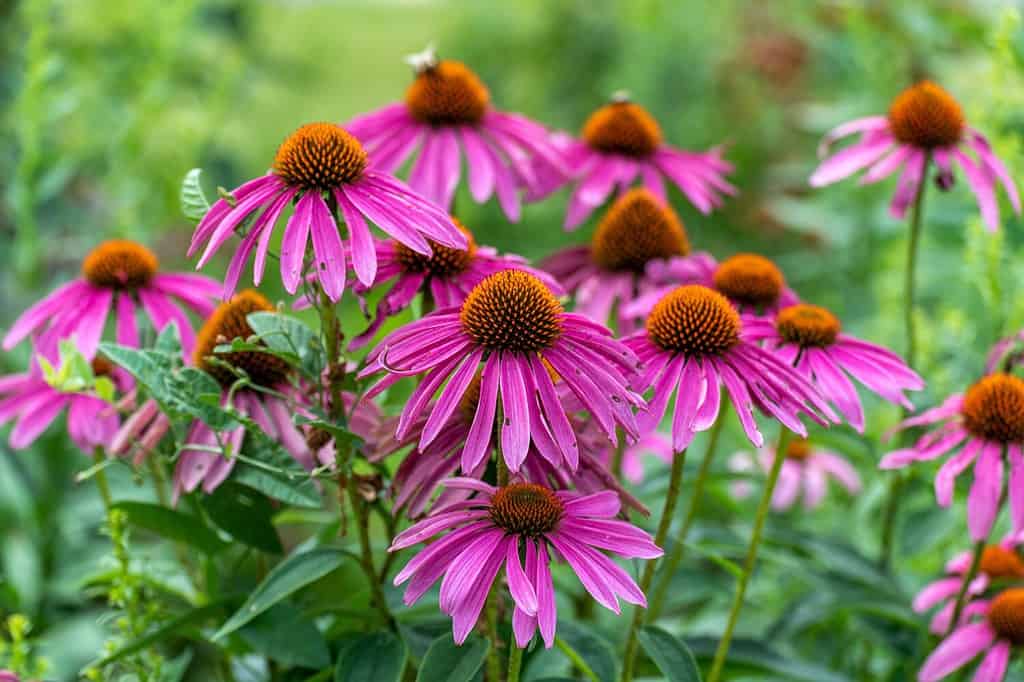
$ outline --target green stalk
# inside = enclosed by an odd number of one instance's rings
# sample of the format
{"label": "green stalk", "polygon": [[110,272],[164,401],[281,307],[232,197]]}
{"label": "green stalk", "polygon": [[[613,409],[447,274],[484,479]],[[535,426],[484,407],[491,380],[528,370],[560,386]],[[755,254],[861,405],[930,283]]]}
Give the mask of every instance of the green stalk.
{"label": "green stalk", "polygon": [[691,495],[691,500],[682,524],[675,538],[671,552],[663,562],[660,579],[649,602],[650,606],[647,615],[647,622],[651,623],[657,620],[663,607],[672,578],[684,555],[684,545],[702,499],[704,487],[709,475],[718,440],[728,411],[728,402],[723,407],[709,434],[709,441]]}
{"label": "green stalk", "polygon": [[488,682],[501,682],[502,670],[501,654],[499,649],[498,618],[499,582],[496,580],[492,587],[487,599],[485,607],[486,630],[492,645],[487,656],[486,669]]}
{"label": "green stalk", "polygon": [[987,543],[987,539],[983,539],[976,542],[973,551],[971,563],[967,574],[965,575],[956,600],[952,619],[943,637],[948,637],[950,633],[954,630],[960,618],[966,602],[966,597],[969,585],[974,580],[977,575],[985,548]]}
{"label": "green stalk", "polygon": [[592,682],[600,682],[599,678],[577,651],[561,638],[556,635],[555,640],[555,645],[572,663],[575,668],[579,670],[582,675]]}
{"label": "green stalk", "polygon": [[507,682],[519,682],[522,664],[523,650],[519,648],[513,640],[510,643],[509,664],[508,669]]}
{"label": "green stalk", "polygon": [[[669,485],[654,542],[658,547],[663,547],[670,528],[677,504],[680,491],[687,450],[685,449],[673,456]],[[637,633],[643,622],[643,610],[639,606],[635,607],[626,645],[622,678],[622,682],[631,682],[633,675],[638,646]],[[647,562],[639,585],[641,592],[646,594],[651,585],[658,562],[652,560]]]}
{"label": "green stalk", "polygon": [[102,447],[96,447],[94,451],[95,472],[93,476],[95,481],[106,511],[108,515],[113,505],[112,495],[106,475],[104,463],[105,459],[104,453]]}
{"label": "green stalk", "polygon": [[768,479],[758,507],[754,525],[742,573],[739,580],[725,630],[717,648],[711,669],[706,682],[718,682],[727,657],[735,627],[743,606],[746,590],[755,567],[759,546],[761,542],[763,529],[771,506],[771,501],[785,457],[786,448],[791,435],[788,429],[782,427]]}

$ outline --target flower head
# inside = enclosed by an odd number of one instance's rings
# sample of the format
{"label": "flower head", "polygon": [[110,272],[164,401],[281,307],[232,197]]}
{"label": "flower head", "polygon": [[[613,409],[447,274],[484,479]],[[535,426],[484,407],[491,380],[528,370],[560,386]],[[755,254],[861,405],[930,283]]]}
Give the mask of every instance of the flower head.
{"label": "flower head", "polygon": [[461,62],[438,59],[431,49],[411,60],[415,70],[414,80],[406,91],[405,100],[355,118],[346,124],[347,129],[360,139],[370,153],[373,167],[387,173],[395,172],[411,156],[415,157],[408,178],[409,186],[446,210],[450,209],[461,178],[462,156],[466,161],[470,194],[477,203],[484,203],[495,194],[506,216],[515,223],[520,217],[520,188],[538,191],[539,175],[562,179],[565,175],[561,158],[543,126],[521,115],[499,111],[493,106],[488,89],[474,72]]}
{"label": "flower head", "polygon": [[903,91],[892,103],[888,116],[871,116],[844,123],[827,134],[819,150],[821,156],[825,156],[833,141],[857,133],[861,134],[860,140],[825,159],[809,178],[811,186],[823,186],[843,179],[867,167],[861,184],[878,182],[900,170],[896,192],[889,207],[893,217],[902,218],[918,191],[929,163],[933,160],[939,171],[935,181],[941,189],[950,189],[954,181],[953,161],[963,170],[970,188],[978,201],[986,227],[994,232],[999,226],[999,217],[995,191],[997,182],[1003,185],[1017,214],[1022,210],[1017,188],[1003,162],[995,156],[987,139],[979,132],[968,125],[959,103],[944,89],[929,81],[922,81]]}
{"label": "flower head", "polygon": [[1024,478],[1024,381],[1014,375],[995,373],[980,379],[963,394],[954,394],[939,406],[925,411],[904,421],[900,428],[937,425],[934,430],[922,436],[913,446],[888,453],[879,463],[882,469],[901,468],[915,461],[929,461],[955,451],[940,468],[935,477],[936,498],[940,506],[948,506],[952,501],[955,478],[974,463],[974,481],[968,497],[967,514],[971,537],[976,541],[987,538],[1000,509],[1003,486],[1004,452],[1010,468],[1009,498],[1014,532],[1024,529],[1024,484],[1019,484]]}
{"label": "flower head", "polygon": [[[794,506],[801,495],[805,509],[814,509],[821,505],[827,491],[828,479],[832,478],[852,495],[859,493],[863,485],[856,470],[847,460],[837,453],[813,446],[807,439],[793,439],[787,446],[778,481],[771,500],[772,509],[787,510]],[[737,453],[730,459],[730,470],[739,473],[751,472],[757,465],[766,473],[771,470],[776,454],[775,448],[767,447],[760,450],[755,458],[744,452]],[[740,499],[750,496],[751,486],[745,481],[737,481],[732,488],[733,495]]]}
{"label": "flower head", "polygon": [[[722,159],[721,149],[716,148],[704,153],[682,151],[665,144],[660,126],[656,120],[646,109],[621,95],[599,108],[588,118],[583,127],[581,140],[574,140],[565,136],[556,138],[575,185],[565,220],[566,230],[575,229],[618,188],[622,192],[627,191],[637,179],[663,203],[667,203],[664,178],[675,184],[698,210],[706,214],[722,203],[722,194],[735,195],[736,189],[725,180],[725,175],[732,171],[732,165]],[[542,195],[555,191],[563,182],[556,178],[545,178],[541,191]]]}
{"label": "flower head", "polygon": [[1012,648],[1024,645],[1024,587],[1011,587],[1000,592],[990,601],[974,601],[964,609],[966,618],[972,621],[960,626],[944,639],[925,661],[918,675],[918,682],[937,682],[959,669],[983,653],[985,654],[973,677],[976,682],[1000,682],[1004,680]]}
{"label": "flower head", "polygon": [[[271,235],[286,206],[295,201],[294,211],[286,225],[281,241],[280,272],[286,291],[295,294],[306,270],[307,243],[312,239],[312,269],[322,289],[333,302],[340,298],[346,283],[346,255],[350,256],[357,279],[365,285],[373,283],[378,262],[367,220],[410,249],[429,256],[431,251],[428,239],[450,248],[466,248],[466,239],[443,211],[396,179],[371,168],[374,158],[350,132],[334,123],[312,123],[301,126],[280,144],[270,172],[233,189],[231,201],[223,197],[214,204],[194,231],[189,256],[206,244],[197,266],[201,268],[248,218],[257,214],[230,262],[222,291],[227,299],[235,290],[245,264],[255,248],[254,283],[262,281]],[[342,238],[339,212],[347,232],[347,245]]]}
{"label": "flower head", "polygon": [[49,360],[56,360],[59,341],[74,337],[75,345],[86,358],[94,357],[112,309],[116,309],[116,340],[120,345],[138,347],[139,333],[136,322],[136,309],[141,305],[157,333],[172,321],[176,323],[185,348],[190,348],[194,337],[192,325],[179,303],[201,316],[207,316],[214,308],[214,301],[220,287],[214,280],[193,274],[159,272],[158,258],[148,249],[135,241],[113,240],[99,244],[83,260],[81,277],[62,286],[24,312],[15,322],[4,338],[3,348],[8,351],[30,334],[39,333],[35,341],[35,350]]}
{"label": "flower head", "polygon": [[558,375],[611,440],[616,440],[616,425],[620,425],[634,439],[638,433],[633,409],[644,404],[626,385],[636,370],[637,358],[604,328],[581,316],[567,312],[539,278],[523,270],[505,270],[489,276],[474,287],[460,307],[440,309],[391,333],[371,352],[361,377],[384,370],[388,373],[369,394],[375,394],[407,375],[426,374],[403,410],[396,435],[402,439],[438,389],[447,382],[432,407],[419,444],[422,449],[434,440],[472,383],[478,369],[482,367],[480,393],[462,460],[463,471],[473,471],[487,454],[499,399],[503,414],[499,424],[501,451],[511,471],[519,471],[532,441],[549,459],[566,462],[574,470],[579,461],[577,440],[555,388],[550,371]]}
{"label": "flower head", "polygon": [[[936,605],[943,604],[931,621],[929,629],[932,633],[940,635],[948,631],[956,605],[956,599],[968,574],[973,557],[971,551],[958,554],[946,564],[946,576],[926,585],[914,598],[913,609],[919,613],[932,609]],[[1011,581],[1018,581],[1024,578],[1024,563],[1017,549],[1023,539],[1018,535],[1010,534],[997,544],[987,544],[982,553],[976,576],[967,587],[967,594],[972,597],[981,597],[991,585]]]}
{"label": "flower head", "polygon": [[883,398],[908,408],[913,407],[903,393],[907,390],[922,390],[924,381],[895,354],[886,349],[843,333],[840,321],[828,309],[814,305],[801,303],[782,308],[773,320],[766,318],[751,318],[746,320],[744,334],[750,341],[762,343],[813,381],[827,399],[834,404],[850,425],[862,433],[864,429],[864,411],[857,391],[847,375],[851,376]]}
{"label": "flower head", "polygon": [[762,447],[764,440],[754,421],[752,410],[754,406],[778,419],[783,425],[805,437],[806,431],[798,416],[802,413],[824,425],[835,416],[816,388],[794,369],[769,352],[746,340],[743,334],[743,321],[733,305],[722,294],[701,285],[683,285],[666,294],[654,307],[647,319],[645,329],[624,341],[645,365],[640,385],[644,388],[654,387],[648,411],[639,416],[639,424],[643,430],[653,429],[660,423],[672,394],[677,395],[672,427],[673,449],[677,452],[687,447],[696,433],[710,428],[718,416],[721,402],[721,385],[725,387],[748,437],[755,446]]}
{"label": "flower head", "polygon": [[466,250],[455,249],[431,242],[431,256],[423,255],[396,241],[380,241],[375,245],[379,266],[374,283],[369,288],[358,284],[355,289],[363,305],[366,294],[393,280],[391,290],[381,298],[370,327],[353,340],[352,347],[359,348],[371,340],[384,322],[407,308],[418,293],[425,294],[436,308],[446,308],[460,305],[474,287],[488,276],[499,271],[513,269],[528,272],[538,278],[558,297],[564,293],[558,282],[547,273],[530,267],[524,258],[512,254],[501,255],[492,247],[477,245],[470,231],[453,216],[452,221],[466,236],[468,243]]}
{"label": "flower head", "polygon": [[540,265],[562,282],[575,296],[575,310],[602,324],[608,323],[612,309],[618,306],[620,311],[617,322],[620,333],[633,332],[633,319],[621,314],[621,308],[661,282],[646,276],[646,268],[650,263],[689,255],[690,247],[683,225],[671,207],[665,204],[646,188],[634,188],[623,194],[615,201],[601,220],[589,245],[570,247],[554,254]]}
{"label": "flower head", "polygon": [[395,577],[396,586],[411,580],[404,597],[406,605],[414,603],[440,578],[440,608],[452,618],[455,643],[462,644],[476,623],[495,577],[504,565],[514,605],[513,627],[518,647],[525,648],[538,628],[547,648],[553,646],[557,617],[554,590],[550,570],[550,547],[567,562],[596,601],[612,611],[620,613],[619,599],[646,607],[646,599],[632,578],[600,550],[610,551],[628,558],[655,559],[663,554],[644,531],[616,518],[621,506],[615,492],[606,491],[584,496],[520,480],[498,488],[470,478],[455,478],[444,483],[449,488],[465,488],[479,494],[425,519],[395,537],[390,552],[413,546],[449,529],[450,533],[421,550]]}

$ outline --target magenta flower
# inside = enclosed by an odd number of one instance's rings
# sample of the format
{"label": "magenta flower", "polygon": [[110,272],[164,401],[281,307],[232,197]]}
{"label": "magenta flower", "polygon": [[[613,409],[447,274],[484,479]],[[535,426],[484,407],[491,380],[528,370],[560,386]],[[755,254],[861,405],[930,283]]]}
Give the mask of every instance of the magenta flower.
{"label": "magenta flower", "polygon": [[[696,208],[705,214],[722,204],[722,194],[735,195],[737,190],[724,179],[734,168],[722,158],[720,147],[704,153],[687,152],[665,145],[659,123],[641,106],[618,95],[613,101],[597,109],[586,122],[579,141],[563,136],[553,136],[553,140],[562,148],[563,157],[575,184],[570,200],[564,225],[567,230],[575,229],[618,188],[623,193],[637,180],[663,202],[667,203],[664,178],[675,184]],[[557,189],[564,183],[560,178],[542,175],[543,182],[538,198]]]}
{"label": "magenta flower", "polygon": [[810,185],[819,187],[844,179],[867,167],[860,184],[879,182],[900,170],[896,192],[890,205],[890,213],[897,218],[902,218],[919,190],[929,160],[938,166],[937,185],[944,190],[951,188],[954,182],[953,165],[954,160],[964,172],[969,186],[978,201],[985,224],[991,232],[999,228],[999,217],[995,188],[998,182],[1003,185],[1017,214],[1021,213],[1021,203],[1015,184],[1002,161],[995,156],[987,140],[981,133],[967,125],[960,105],[948,92],[930,81],[923,81],[901,92],[893,102],[887,116],[871,116],[844,123],[827,134],[819,149],[819,155],[824,157],[835,140],[857,133],[862,134],[859,140],[823,161],[810,177]]}
{"label": "magenta flower", "polygon": [[[394,578],[396,586],[411,580],[403,599],[408,606],[414,603],[440,578],[440,609],[452,617],[454,642],[462,644],[476,623],[495,578],[503,565],[515,607],[512,620],[517,646],[526,648],[538,628],[547,649],[554,644],[557,615],[554,590],[550,570],[549,546],[567,562],[596,601],[616,613],[620,613],[619,599],[645,607],[647,599],[630,576],[599,550],[610,551],[627,558],[655,559],[663,554],[644,530],[614,518],[620,511],[619,497],[611,490],[583,496],[532,483],[516,482],[499,489],[475,479],[459,478],[446,480],[447,488],[462,487],[480,494],[419,522],[397,536],[388,551],[396,551],[413,546],[449,529],[453,531],[424,548]],[[520,544],[526,559],[523,566]]]}
{"label": "magenta flower", "polygon": [[20,682],[20,679],[17,674],[12,671],[8,670],[0,670],[0,682]]}
{"label": "magenta flower", "polygon": [[369,288],[358,284],[354,289],[360,297],[361,306],[365,303],[365,295],[380,288],[386,282],[394,280],[393,286],[379,301],[373,321],[368,329],[353,339],[352,348],[360,348],[370,341],[386,320],[406,309],[418,293],[423,293],[435,308],[447,308],[460,305],[472,289],[487,277],[500,271],[512,269],[525,271],[540,279],[557,297],[565,294],[560,284],[547,273],[530,267],[525,259],[516,255],[499,255],[494,248],[477,245],[472,235],[458,220],[452,219],[466,236],[468,243],[466,250],[454,249],[431,242],[432,256],[424,256],[395,241],[380,241],[375,245],[379,265],[375,282]]}
{"label": "magenta flower", "polygon": [[1004,680],[1012,649],[1024,642],[1024,588],[1008,588],[989,601],[975,601],[965,607],[965,617],[981,619],[960,626],[944,639],[925,661],[918,675],[918,682],[938,682],[976,658],[984,652],[984,656],[973,677],[973,682],[1000,682]]}
{"label": "magenta flower", "polygon": [[740,253],[718,262],[707,252],[698,252],[689,256],[653,261],[647,265],[645,276],[652,286],[622,307],[622,315],[633,319],[646,317],[658,301],[680,285],[698,284],[714,289],[728,298],[741,314],[749,316],[772,316],[782,308],[799,302],[799,297],[787,284],[781,271],[773,261],[757,254]]}
{"label": "magenta flower", "polygon": [[647,319],[645,329],[624,341],[645,365],[640,384],[644,389],[654,386],[648,410],[640,415],[638,422],[643,431],[653,430],[660,423],[672,395],[677,394],[672,425],[673,450],[678,452],[687,447],[697,432],[707,430],[717,420],[721,403],[721,385],[725,387],[747,436],[757,448],[765,443],[753,417],[753,406],[775,418],[786,427],[802,436],[808,435],[799,418],[801,412],[822,425],[837,419],[817,389],[794,369],[769,352],[743,339],[741,319],[735,308],[722,294],[700,285],[686,285],[673,290],[657,303]]}
{"label": "magenta flower", "polygon": [[[946,576],[926,585],[914,598],[913,609],[920,614],[938,605],[943,604],[930,623],[929,631],[940,636],[948,631],[955,608],[956,600],[972,562],[972,553],[966,551],[958,554],[946,564]],[[1024,577],[1024,563],[1016,549],[1021,543],[1021,536],[1009,534],[998,544],[987,545],[983,551],[976,576],[968,587],[968,594],[972,597],[980,597],[995,581],[1017,581]]]}
{"label": "magenta flower", "polygon": [[[790,441],[785,453],[785,457],[771,501],[772,508],[778,511],[788,510],[794,506],[801,495],[804,507],[809,510],[819,508],[826,494],[829,478],[835,479],[851,496],[859,493],[862,488],[861,480],[855,469],[845,458],[834,452],[814,447],[804,438]],[[750,472],[757,466],[767,473],[771,470],[776,454],[775,448],[767,447],[759,450],[756,459],[746,452],[736,453],[730,461],[729,469],[740,474]],[[732,487],[732,494],[738,499],[747,498],[753,489],[747,481],[736,481]]]}
{"label": "magenta flower", "polygon": [[661,282],[647,277],[644,270],[653,262],[688,255],[690,248],[686,233],[675,212],[645,188],[633,188],[619,197],[601,220],[590,245],[570,247],[555,253],[540,265],[565,285],[575,297],[575,311],[601,324],[608,324],[612,310],[617,307],[620,312],[617,321],[619,334],[633,332],[633,319],[620,313],[623,307]]}
{"label": "magenta flower", "polygon": [[369,398],[406,376],[427,374],[410,397],[401,415],[396,436],[403,438],[439,388],[440,396],[432,406],[418,446],[423,449],[437,437],[482,366],[480,397],[461,460],[462,471],[474,471],[487,454],[499,399],[503,415],[499,420],[501,451],[510,470],[518,473],[532,442],[545,458],[576,468],[579,462],[579,445],[549,370],[555,371],[609,438],[616,442],[616,425],[621,426],[629,437],[638,437],[634,408],[643,407],[644,401],[627,387],[638,362],[631,350],[612,338],[609,330],[579,315],[566,312],[539,278],[520,270],[506,270],[487,277],[472,290],[460,308],[444,308],[392,332],[370,354],[361,378],[383,370],[389,373],[368,393]]}
{"label": "magenta flower", "polygon": [[1024,529],[1024,454],[1021,449],[1024,438],[1024,381],[1012,375],[997,373],[986,376],[973,385],[963,394],[953,394],[943,404],[902,422],[901,428],[938,425],[937,429],[922,436],[913,446],[888,453],[880,462],[880,469],[899,469],[915,461],[929,461],[956,450],[960,451],[947,459],[936,474],[935,481],[936,498],[939,506],[948,507],[952,500],[956,477],[974,463],[974,481],[968,496],[967,514],[970,534],[975,542],[987,538],[1000,509],[1003,486],[1004,452],[1009,462],[1010,472],[1009,499],[1014,533]]}
{"label": "magenta flower", "polygon": [[438,60],[432,50],[411,58],[417,76],[406,92],[405,100],[358,117],[346,124],[346,128],[364,144],[371,157],[373,168],[392,174],[419,150],[408,176],[409,186],[446,210],[450,210],[459,182],[463,155],[466,162],[470,194],[477,203],[485,203],[495,193],[506,216],[514,223],[520,219],[519,188],[524,187],[537,191],[538,173],[564,180],[565,172],[560,155],[550,141],[546,128],[524,116],[498,111],[491,104],[488,90],[475,73],[458,61]]}
{"label": "magenta flower", "polygon": [[[0,377],[0,425],[14,420],[15,425],[10,434],[9,441],[11,447],[16,450],[28,447],[44,432],[63,411],[67,408],[67,428],[72,441],[83,452],[90,454],[98,447],[107,448],[119,427],[120,420],[115,406],[95,394],[86,392],[66,392],[48,383],[39,369],[34,367],[27,372]],[[92,361],[94,376],[109,376],[119,383],[113,366],[101,357]]]}
{"label": "magenta flower", "polygon": [[[350,254],[357,279],[367,286],[375,280],[377,260],[368,220],[417,253],[431,255],[428,239],[452,248],[466,248],[466,240],[443,211],[393,177],[367,168],[371,160],[356,138],[340,126],[330,123],[312,123],[300,127],[279,146],[271,171],[232,190],[233,201],[222,199],[215,202],[194,232],[188,253],[190,257],[205,243],[197,268],[202,267],[247,219],[261,209],[232,258],[224,281],[223,296],[228,299],[235,290],[243,268],[255,248],[254,283],[261,283],[272,233],[286,206],[295,199],[295,209],[284,230],[281,244],[280,271],[285,290],[294,294],[303,278],[307,244],[312,237],[313,269],[321,287],[332,301],[340,299],[346,283],[346,251]],[[348,245],[344,245],[333,205],[339,210],[348,233]]]}
{"label": "magenta flower", "polygon": [[840,321],[827,309],[809,304],[797,304],[782,309],[773,320],[762,318],[749,318],[744,321],[744,337],[753,342],[762,344],[786,362],[794,366],[817,386],[821,392],[838,410],[850,425],[862,434],[864,429],[864,411],[856,389],[847,375],[851,376],[884,399],[912,410],[912,405],[902,391],[909,390],[922,390],[924,381],[894,353],[882,347],[842,333]]}
{"label": "magenta flower", "polygon": [[987,356],[985,368],[986,373],[1001,371],[1008,372],[1013,368],[1020,365],[1024,357],[1024,328],[1012,335],[999,340],[993,347]]}
{"label": "magenta flower", "polygon": [[59,341],[74,338],[77,349],[87,358],[94,357],[111,310],[116,307],[116,341],[123,346],[138,347],[139,335],[135,319],[137,306],[141,305],[158,333],[170,322],[176,322],[185,347],[190,347],[194,337],[192,325],[176,300],[203,317],[209,315],[220,287],[214,280],[193,274],[159,273],[157,257],[144,246],[130,241],[114,240],[102,243],[90,252],[83,261],[81,278],[65,284],[23,313],[8,332],[3,341],[3,349],[9,350],[31,333],[42,331],[35,342],[36,351],[49,360],[56,360]]}

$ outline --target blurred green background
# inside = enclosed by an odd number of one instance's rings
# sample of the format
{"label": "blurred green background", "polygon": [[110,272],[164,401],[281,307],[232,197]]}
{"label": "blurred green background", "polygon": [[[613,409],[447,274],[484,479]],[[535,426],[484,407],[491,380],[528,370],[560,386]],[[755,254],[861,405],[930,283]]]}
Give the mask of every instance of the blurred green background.
{"label": "blurred green background", "polygon": [[[266,169],[279,142],[298,125],[315,120],[342,120],[401,98],[411,74],[401,58],[434,41],[442,56],[463,60],[482,76],[496,105],[576,134],[586,116],[615,90],[625,88],[657,117],[671,145],[699,150],[725,142],[741,194],[712,216],[701,216],[676,193],[673,198],[695,245],[720,257],[742,250],[772,255],[804,298],[834,308],[850,331],[902,351],[901,297],[905,226],[886,213],[894,182],[860,188],[854,180],[812,192],[807,185],[821,134],[841,121],[885,111],[892,97],[918,77],[932,77],[959,98],[972,124],[986,133],[1017,178],[1024,169],[1024,31],[1013,2],[901,2],[529,0],[503,4],[445,1],[11,0],[0,3],[0,192],[0,327],[6,328],[27,304],[76,273],[82,256],[101,239],[122,235],[146,241],[167,266],[189,268],[183,257],[192,227],[180,214],[178,193],[185,171],[200,166],[208,189],[232,187]],[[73,474],[88,464],[55,432],[27,452],[11,453],[4,434],[0,449],[0,615],[17,611],[30,615],[57,676],[66,679],[97,650],[105,635],[100,602],[82,590],[81,579],[108,549],[95,529],[102,513],[90,489],[75,487]],[[1004,230],[986,235],[962,177],[951,193],[929,191],[920,274],[921,371],[930,385],[920,404],[929,404],[977,377],[990,343],[1024,323],[1020,293],[1022,223],[1003,200]],[[865,496],[794,522],[851,540],[868,556],[876,553],[878,508],[885,479],[874,470],[880,432],[895,423],[896,411],[870,401],[873,417],[867,445],[839,433],[869,483]],[[521,223],[509,226],[493,203],[477,208],[461,196],[462,217],[480,241],[536,258],[586,238],[588,228],[567,236],[560,227],[568,195],[563,191],[541,204],[526,206]],[[926,471],[910,489],[904,511],[902,579],[910,590],[937,571],[950,552],[966,543],[959,509],[936,515]],[[28,357],[24,346],[0,359],[6,371],[21,371]],[[209,273],[223,273],[223,259]]]}

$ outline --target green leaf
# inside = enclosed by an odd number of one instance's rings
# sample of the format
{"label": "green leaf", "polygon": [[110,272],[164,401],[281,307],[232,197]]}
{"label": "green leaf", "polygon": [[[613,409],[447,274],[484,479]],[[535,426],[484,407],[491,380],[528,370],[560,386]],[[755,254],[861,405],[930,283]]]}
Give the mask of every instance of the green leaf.
{"label": "green leaf", "polygon": [[322,508],[322,502],[319,490],[311,477],[279,443],[273,440],[261,431],[250,430],[243,445],[243,452],[250,461],[242,461],[236,466],[231,480],[261,492],[284,503],[305,508]]}
{"label": "green leaf", "polygon": [[335,682],[400,682],[408,654],[404,643],[393,633],[385,631],[363,636],[351,642],[342,649],[338,659],[334,677]]}
{"label": "green leaf", "polygon": [[595,674],[600,682],[615,682],[618,676],[617,659],[612,647],[602,638],[593,633],[590,629],[577,622],[567,621],[559,624],[559,635],[587,664]]}
{"label": "green leaf", "polygon": [[178,656],[169,660],[164,664],[161,677],[159,682],[180,682],[184,677],[193,658],[193,654],[192,650],[186,650]]}
{"label": "green leaf", "polygon": [[432,642],[424,657],[417,678],[417,682],[470,682],[483,665],[491,646],[489,641],[478,636],[471,635],[462,646],[456,646],[449,632]]}
{"label": "green leaf", "polygon": [[282,665],[320,669],[330,665],[330,653],[324,637],[312,621],[297,608],[287,603],[280,603],[267,611],[238,631],[238,635],[253,649]]}
{"label": "green leaf", "polygon": [[299,367],[309,376],[319,379],[324,368],[325,353],[318,335],[308,326],[297,319],[276,313],[262,311],[248,314],[247,319],[254,332],[269,349],[281,353],[294,355],[299,361]]}
{"label": "green leaf", "polygon": [[215,524],[241,543],[271,554],[282,554],[283,550],[277,531],[272,522],[276,511],[266,496],[232,481],[227,481],[216,489],[212,494],[204,496],[200,502]]}
{"label": "green leaf", "polygon": [[[739,665],[772,673],[788,681],[797,682],[850,682],[849,677],[812,663],[784,657],[762,641],[744,638],[734,638],[731,644],[728,659],[728,665]],[[694,654],[701,658],[712,658],[720,640],[710,637],[686,638],[687,645]]]}
{"label": "green leaf", "polygon": [[214,639],[220,639],[244,626],[266,611],[292,594],[329,574],[339,567],[348,555],[346,551],[334,548],[317,548],[309,551],[289,556],[274,568],[255,589],[243,605],[214,635]]}
{"label": "green leaf", "polygon": [[203,191],[200,182],[202,168],[193,168],[187,172],[183,180],[180,193],[180,202],[183,215],[190,220],[197,223],[201,221],[211,207]]}
{"label": "green leaf", "polygon": [[127,643],[111,654],[86,667],[103,667],[132,654],[147,648],[158,642],[166,643],[170,640],[171,636],[188,627],[201,624],[217,615],[224,610],[223,602],[218,601],[191,610],[181,615],[159,628],[145,635]]}
{"label": "green leaf", "polygon": [[113,507],[124,511],[132,525],[147,530],[167,539],[192,546],[207,554],[214,554],[224,549],[228,545],[222,540],[199,519],[186,513],[154,504],[139,502],[120,502]]}
{"label": "green leaf", "polygon": [[641,646],[669,682],[700,682],[701,678],[700,673],[693,655],[682,641],[660,627],[643,627],[638,633],[638,639]]}

